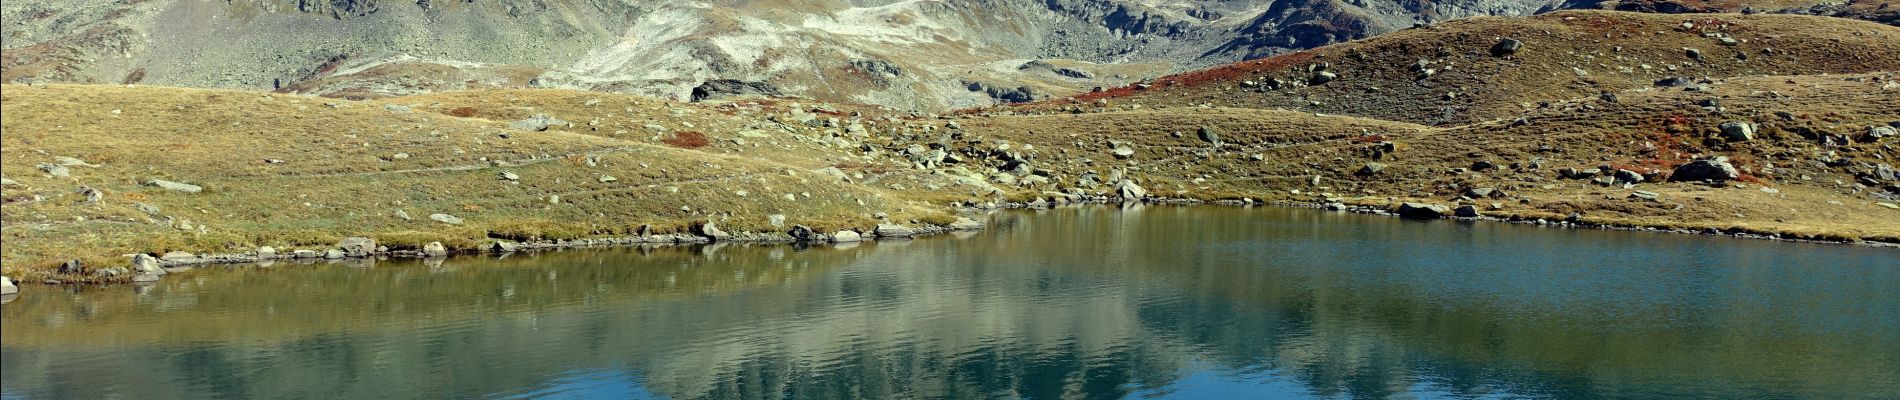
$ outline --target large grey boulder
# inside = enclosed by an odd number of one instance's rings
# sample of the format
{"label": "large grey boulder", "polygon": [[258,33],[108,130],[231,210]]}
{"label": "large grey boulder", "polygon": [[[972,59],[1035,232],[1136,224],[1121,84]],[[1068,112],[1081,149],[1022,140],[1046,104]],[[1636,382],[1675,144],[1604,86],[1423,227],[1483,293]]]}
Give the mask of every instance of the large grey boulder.
{"label": "large grey boulder", "polygon": [[346,237],[337,244],[337,249],[343,252],[346,257],[358,258],[371,256],[375,254],[377,246],[374,240],[366,237]]}
{"label": "large grey boulder", "polygon": [[453,215],[438,213],[429,215],[430,219],[437,222],[453,225],[460,225],[464,223],[463,219]]}
{"label": "large grey boulder", "polygon": [[1872,142],[1878,141],[1887,137],[1900,136],[1900,130],[1892,126],[1872,126],[1868,130],[1865,141]]}
{"label": "large grey boulder", "polygon": [[1668,179],[1672,181],[1702,181],[1707,180],[1724,181],[1740,178],[1740,173],[1733,165],[1728,162],[1728,158],[1724,156],[1715,157],[1696,160],[1677,167]]}
{"label": "large grey boulder", "polygon": [[802,225],[795,225],[787,231],[787,235],[798,241],[803,242],[812,241],[817,239],[817,233],[809,227]]}
{"label": "large grey boulder", "polygon": [[11,295],[19,293],[19,288],[15,285],[11,279],[4,276],[0,276],[0,295]]}
{"label": "large grey boulder", "polygon": [[721,230],[712,222],[706,222],[693,226],[692,230],[694,234],[715,241],[722,241],[730,239],[731,235]]}
{"label": "large grey boulder", "polygon": [[1748,122],[1738,121],[1731,121],[1723,123],[1719,126],[1722,137],[1726,140],[1732,142],[1748,141],[1754,139],[1756,131],[1754,124]]}
{"label": "large grey boulder", "polygon": [[1120,196],[1123,201],[1138,201],[1144,198],[1148,195],[1148,191],[1131,180],[1124,179],[1116,185],[1116,194]]}
{"label": "large grey boulder", "polygon": [[1403,218],[1420,219],[1438,219],[1446,216],[1452,214],[1452,210],[1446,206],[1440,205],[1407,202],[1401,204],[1398,210],[1399,216]]}
{"label": "large grey boulder", "polygon": [[1461,205],[1454,210],[1454,215],[1463,218],[1476,218],[1481,216],[1481,212],[1473,205]]}
{"label": "large grey boulder", "polygon": [[910,237],[916,235],[913,230],[905,226],[893,224],[879,224],[874,232],[879,238],[892,237]]}
{"label": "large grey boulder", "polygon": [[1523,48],[1524,44],[1520,40],[1512,38],[1503,38],[1491,47],[1490,51],[1493,56],[1504,56],[1516,54]]}
{"label": "large grey boulder", "polygon": [[848,230],[842,230],[833,234],[830,241],[837,243],[845,243],[858,242],[862,240],[862,235],[856,231]]}
{"label": "large grey boulder", "polygon": [[276,258],[278,253],[273,247],[267,246],[261,246],[256,251],[256,256],[261,260],[267,260]]}
{"label": "large grey boulder", "polygon": [[567,125],[566,121],[560,120],[549,116],[545,114],[536,114],[527,118],[510,123],[510,128],[518,130],[529,131],[543,131],[552,126],[561,125]]}
{"label": "large grey boulder", "polygon": [[200,186],[179,182],[160,179],[151,179],[146,182],[147,185],[157,187],[168,190],[185,193],[199,193],[204,189]]}
{"label": "large grey boulder", "polygon": [[[142,254],[135,254],[131,260],[130,269],[132,273],[138,275],[149,274],[162,276],[168,273],[160,265],[159,260],[149,255],[140,253]],[[193,260],[197,257],[191,257]]]}
{"label": "large grey boulder", "polygon": [[448,251],[444,245],[440,242],[431,242],[423,246],[422,251],[426,256],[433,257],[442,257],[448,255]]}
{"label": "large grey boulder", "polygon": [[1203,126],[1198,129],[1197,134],[1200,139],[1207,142],[1219,146],[1222,142],[1221,137],[1217,131],[1210,127]]}

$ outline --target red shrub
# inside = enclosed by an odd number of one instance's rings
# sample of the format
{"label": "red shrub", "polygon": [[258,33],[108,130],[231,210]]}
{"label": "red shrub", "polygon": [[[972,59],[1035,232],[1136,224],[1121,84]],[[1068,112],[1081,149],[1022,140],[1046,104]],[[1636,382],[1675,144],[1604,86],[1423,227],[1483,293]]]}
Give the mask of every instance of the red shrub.
{"label": "red shrub", "polygon": [[662,143],[676,147],[686,149],[694,149],[708,145],[711,141],[702,133],[694,131],[680,131],[667,138],[662,140]]}

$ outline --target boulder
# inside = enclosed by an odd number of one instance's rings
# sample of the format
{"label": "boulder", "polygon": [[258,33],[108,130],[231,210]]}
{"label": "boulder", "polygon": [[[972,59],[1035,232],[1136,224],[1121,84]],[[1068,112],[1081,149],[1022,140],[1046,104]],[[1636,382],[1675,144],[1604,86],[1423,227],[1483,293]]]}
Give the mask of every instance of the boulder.
{"label": "boulder", "polygon": [[438,213],[429,215],[429,219],[442,223],[453,225],[460,225],[464,222],[462,218],[447,214]]}
{"label": "boulder", "polygon": [[141,275],[145,274],[164,275],[168,273],[160,266],[159,260],[149,255],[140,253],[142,254],[135,254],[131,260],[130,269],[132,273]]}
{"label": "boulder", "polygon": [[1131,180],[1124,179],[1116,185],[1116,194],[1120,196],[1123,201],[1139,201],[1147,196],[1148,191]]}
{"label": "boulder", "polygon": [[489,247],[490,251],[497,253],[509,253],[519,251],[519,245],[514,242],[506,241],[499,241],[494,243]]}
{"label": "boulder", "polygon": [[313,250],[301,249],[292,251],[291,256],[294,258],[302,259],[317,258],[323,255]]}
{"label": "boulder", "polygon": [[1892,126],[1874,126],[1869,128],[1867,133],[1865,135],[1867,142],[1875,142],[1887,137],[1900,136],[1900,130]]}
{"label": "boulder", "polygon": [[896,237],[902,237],[906,238],[916,235],[913,230],[905,226],[893,224],[879,224],[874,231],[877,237],[883,238]]}
{"label": "boulder", "polygon": [[1446,206],[1429,204],[1406,202],[1408,203],[1402,203],[1398,209],[1399,216],[1404,218],[1421,219],[1439,219],[1451,214],[1452,210]]}
{"label": "boulder", "polygon": [[1516,54],[1524,47],[1523,42],[1513,38],[1502,38],[1499,42],[1495,43],[1490,49],[1490,53],[1495,56],[1504,56]]}
{"label": "boulder", "polygon": [[721,230],[712,222],[704,222],[692,226],[692,232],[696,235],[715,241],[722,241],[730,239],[731,235]]}
{"label": "boulder", "polygon": [[19,293],[19,289],[10,278],[4,276],[0,276],[0,295],[11,295]]}
{"label": "boulder", "polygon": [[261,260],[266,260],[276,258],[277,254],[276,250],[272,247],[268,246],[262,246],[256,250],[256,256]]}
{"label": "boulder", "polygon": [[960,217],[948,225],[949,228],[953,230],[965,231],[972,230],[979,230],[983,228],[984,224],[965,217]]}
{"label": "boulder", "polygon": [[1677,167],[1668,179],[1672,181],[1702,181],[1706,180],[1721,181],[1731,180],[1740,177],[1739,171],[1723,156],[1695,160]]}
{"label": "boulder", "polygon": [[448,255],[448,251],[442,243],[438,242],[430,242],[422,247],[422,251],[425,256],[432,257],[442,257]]}
{"label": "boulder", "polygon": [[1466,190],[1465,195],[1472,198],[1485,198],[1490,197],[1497,193],[1496,188],[1471,188]]}
{"label": "boulder", "polygon": [[336,247],[343,252],[345,256],[355,258],[367,257],[373,255],[376,251],[377,246],[374,240],[366,237],[347,237],[339,241]]}
{"label": "boulder", "polygon": [[1732,121],[1723,123],[1719,126],[1721,135],[1726,141],[1735,142],[1753,140],[1756,132],[1755,127],[1752,123],[1740,121]]}
{"label": "boulder", "polygon": [[509,128],[525,131],[543,131],[552,126],[559,125],[564,125],[568,123],[562,120],[556,119],[545,114],[536,114],[528,118],[512,122]]}
{"label": "boulder", "polygon": [[817,240],[817,233],[809,227],[802,225],[794,225],[791,229],[787,231],[787,235],[798,241],[805,242]]}
{"label": "boulder", "polygon": [[1474,218],[1479,217],[1482,215],[1474,205],[1461,205],[1454,210],[1454,215],[1463,218]]}
{"label": "boulder", "polygon": [[831,241],[835,243],[845,243],[858,242],[862,240],[862,235],[856,231],[848,230],[844,230],[834,233],[831,238]]}
{"label": "boulder", "polygon": [[54,177],[69,177],[71,173],[71,169],[63,165],[43,163],[35,165],[37,168]]}
{"label": "boulder", "polygon": [[503,180],[512,181],[519,181],[521,176],[511,171],[503,171],[497,174],[499,179]]}
{"label": "boulder", "polygon": [[1385,164],[1374,162],[1367,162],[1362,168],[1355,172],[1356,175],[1363,176],[1371,176],[1376,175],[1383,171],[1386,167]]}
{"label": "boulder", "polygon": [[1132,157],[1135,153],[1133,149],[1123,146],[1125,147],[1117,147],[1112,150],[1113,155],[1117,158],[1124,159]]}
{"label": "boulder", "polygon": [[323,258],[328,259],[341,259],[346,257],[346,253],[341,250],[337,249],[327,249],[323,254]]}
{"label": "boulder", "polygon": [[1311,77],[1309,79],[1309,85],[1321,85],[1338,79],[1338,75],[1336,73],[1329,71],[1321,71],[1316,73]]}
{"label": "boulder", "polygon": [[82,261],[78,259],[72,259],[62,263],[57,270],[57,273],[71,275],[79,275],[87,272],[85,267]]}
{"label": "boulder", "polygon": [[1616,181],[1626,183],[1642,183],[1645,179],[1642,174],[1629,170],[1619,169],[1614,172],[1613,176]]}
{"label": "boulder", "polygon": [[1220,145],[1222,142],[1219,133],[1210,127],[1202,126],[1197,130],[1198,137],[1202,140],[1215,145]]}
{"label": "boulder", "polygon": [[146,182],[146,185],[153,186],[172,191],[187,193],[198,193],[204,189],[200,186],[180,182],[158,179],[151,179]]}

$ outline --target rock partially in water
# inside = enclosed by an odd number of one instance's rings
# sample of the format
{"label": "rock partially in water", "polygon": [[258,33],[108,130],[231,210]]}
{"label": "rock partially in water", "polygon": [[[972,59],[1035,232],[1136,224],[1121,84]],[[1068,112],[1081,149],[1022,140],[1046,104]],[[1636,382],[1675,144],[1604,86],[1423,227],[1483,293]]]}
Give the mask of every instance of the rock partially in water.
{"label": "rock partially in water", "polygon": [[1454,210],[1454,215],[1458,217],[1467,218],[1474,218],[1482,216],[1480,212],[1474,205],[1461,205]]}
{"label": "rock partially in water", "polygon": [[862,241],[862,235],[856,231],[848,230],[842,230],[832,234],[831,241],[835,243],[852,243]]}
{"label": "rock partially in water", "polygon": [[448,255],[448,251],[444,245],[440,242],[431,242],[423,246],[422,251],[424,255],[431,257],[442,257]]}
{"label": "rock partially in water", "polygon": [[1407,202],[1408,203],[1402,203],[1398,209],[1399,216],[1404,218],[1419,219],[1439,219],[1451,214],[1451,209],[1443,205],[1439,205]]}
{"label": "rock partially in water", "polygon": [[949,229],[962,231],[979,230],[983,228],[984,224],[965,217],[960,217],[948,225]]}
{"label": "rock partially in water", "polygon": [[[157,275],[164,275],[168,273],[160,265],[160,261],[149,255],[140,253],[133,256],[131,260],[130,269],[132,273],[140,275],[148,274]],[[195,261],[195,255],[188,258]]]}
{"label": "rock partially in water", "polygon": [[0,276],[0,295],[11,295],[19,293],[19,289],[10,278],[4,276]]}
{"label": "rock partially in water", "polygon": [[721,230],[712,222],[706,222],[694,225],[691,231],[696,235],[709,239],[713,241],[722,241],[730,239],[731,235]]}
{"label": "rock partially in water", "polygon": [[338,242],[336,247],[343,252],[345,256],[355,258],[367,257],[376,253],[377,246],[374,240],[366,237],[347,237]]}
{"label": "rock partially in water", "polygon": [[910,228],[901,225],[891,224],[879,224],[875,230],[876,236],[882,238],[895,238],[900,237],[907,238],[915,235],[915,232]]}

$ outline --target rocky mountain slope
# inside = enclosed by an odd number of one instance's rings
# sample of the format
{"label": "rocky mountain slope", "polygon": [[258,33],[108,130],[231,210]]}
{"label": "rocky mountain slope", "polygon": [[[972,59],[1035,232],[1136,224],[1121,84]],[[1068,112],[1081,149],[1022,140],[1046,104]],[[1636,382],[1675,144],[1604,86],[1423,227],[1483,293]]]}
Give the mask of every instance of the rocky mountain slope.
{"label": "rocky mountain slope", "polygon": [[20,0],[1,5],[4,80],[146,84],[243,89],[276,89],[337,97],[364,98],[486,87],[544,87],[612,91],[678,99],[752,93],[787,95],[915,109],[937,109],[1036,99],[1119,85],[1147,77],[1376,35],[1423,21],[1481,15],[1521,15],[1562,7],[1552,0],[1461,0],[1430,2],[1383,0],[1210,1],[1056,0],[1033,2],[989,0],[794,0],[690,2],[615,0],[402,1],[344,0],[332,1],[254,0],[50,1]]}

